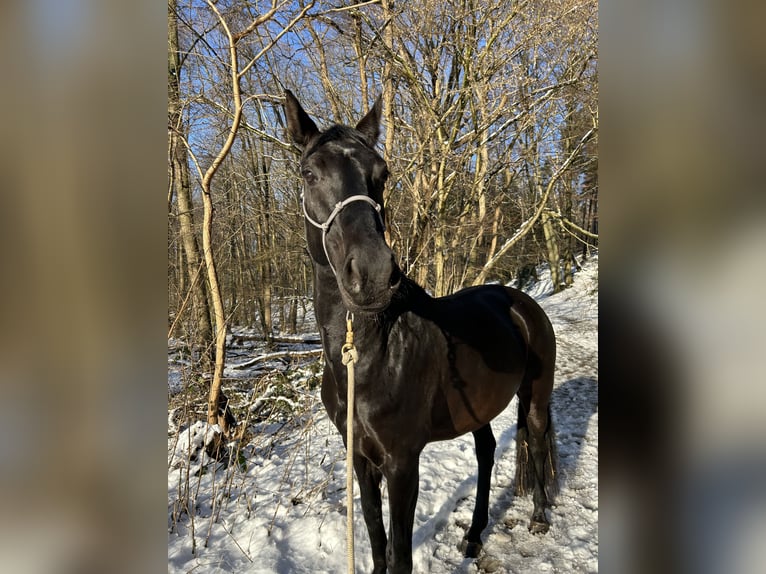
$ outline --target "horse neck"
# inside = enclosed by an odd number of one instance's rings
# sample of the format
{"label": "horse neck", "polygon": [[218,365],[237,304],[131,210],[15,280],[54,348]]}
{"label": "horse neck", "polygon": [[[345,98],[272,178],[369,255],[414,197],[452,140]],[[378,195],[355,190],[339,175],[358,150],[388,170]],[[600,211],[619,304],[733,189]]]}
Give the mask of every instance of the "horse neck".
{"label": "horse neck", "polygon": [[314,262],[314,293],[315,315],[318,323],[320,327],[327,328],[335,324],[339,321],[345,321],[346,310],[343,304],[335,276],[329,266],[325,265],[321,265]]}
{"label": "horse neck", "polygon": [[[414,281],[402,273],[401,284],[393,299],[390,307],[385,312],[378,314],[356,314],[354,318],[354,324],[364,328],[364,330],[373,333],[380,329],[385,329],[396,321],[399,316],[406,312],[410,312],[427,319],[433,320],[436,315],[436,300]],[[314,263],[315,297],[315,312],[318,324],[327,332],[337,338],[344,337],[347,310],[342,301],[336,279],[329,266]],[[342,334],[338,332],[340,327],[344,330]]]}
{"label": "horse neck", "polygon": [[394,307],[398,306],[403,311],[411,312],[423,318],[433,321],[437,316],[438,301],[426,292],[424,288],[407,276],[403,275],[399,291],[394,301]]}

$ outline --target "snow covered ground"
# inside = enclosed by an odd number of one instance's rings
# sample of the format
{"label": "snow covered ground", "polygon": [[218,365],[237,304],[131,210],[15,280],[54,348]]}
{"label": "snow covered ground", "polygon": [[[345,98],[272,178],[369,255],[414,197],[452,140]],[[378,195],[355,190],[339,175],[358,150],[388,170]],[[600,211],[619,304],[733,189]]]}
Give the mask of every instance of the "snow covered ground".
{"label": "snow covered ground", "polygon": [[[199,423],[168,435],[168,573],[246,572],[251,573],[345,573],[345,455],[340,436],[324,414],[317,386],[316,358],[311,358],[295,369],[284,367],[263,375],[290,387],[290,394],[263,398],[245,397],[244,412],[253,413],[252,434],[228,464],[212,462],[204,451],[206,425]],[[573,287],[552,296],[549,282],[543,280],[530,290],[550,316],[557,334],[558,356],[552,410],[558,438],[562,488],[551,514],[551,531],[546,535],[534,535],[526,531],[532,508],[531,498],[513,497],[516,419],[516,398],[492,424],[498,443],[490,497],[490,522],[484,534],[484,550],[478,559],[465,559],[456,548],[470,522],[475,491],[476,465],[471,435],[426,446],[420,461],[420,492],[416,511],[413,541],[414,572],[422,573],[461,573],[598,572],[598,350],[597,289],[598,259],[595,255],[576,276]],[[356,571],[369,572],[373,566],[358,495],[355,508]],[[179,389],[178,372],[169,370],[169,384]],[[273,404],[269,415],[264,415],[264,404]],[[384,522],[387,515],[384,481]]]}

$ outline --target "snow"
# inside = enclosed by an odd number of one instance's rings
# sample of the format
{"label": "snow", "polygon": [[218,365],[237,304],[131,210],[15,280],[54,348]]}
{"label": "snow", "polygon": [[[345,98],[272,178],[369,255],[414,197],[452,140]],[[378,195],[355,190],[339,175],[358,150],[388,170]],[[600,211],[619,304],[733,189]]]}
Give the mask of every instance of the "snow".
{"label": "snow", "polygon": [[[204,450],[205,437],[214,435],[205,423],[197,422],[168,437],[168,573],[204,572],[291,573],[337,573],[346,571],[345,453],[339,435],[325,415],[316,385],[316,356],[290,372],[292,410],[249,421],[251,432],[240,452],[233,450],[228,460],[214,462]],[[519,499],[513,496],[516,418],[516,398],[492,424],[498,442],[490,496],[490,522],[484,533],[484,548],[478,559],[465,559],[456,548],[471,521],[477,472],[472,436],[428,445],[421,456],[419,497],[415,517],[413,541],[414,573],[455,573],[598,572],[598,406],[597,291],[598,255],[586,261],[571,287],[553,296],[545,275],[530,291],[550,316],[559,342],[553,406],[563,487],[550,513],[551,529],[547,535],[533,535],[526,530],[532,510],[531,497]],[[357,490],[355,500],[356,569],[359,573],[372,571],[371,555]],[[252,393],[246,400],[251,407],[277,402],[273,394],[254,397]],[[178,373],[174,370],[168,384],[179,389]],[[384,524],[388,522],[387,498],[384,484]]]}

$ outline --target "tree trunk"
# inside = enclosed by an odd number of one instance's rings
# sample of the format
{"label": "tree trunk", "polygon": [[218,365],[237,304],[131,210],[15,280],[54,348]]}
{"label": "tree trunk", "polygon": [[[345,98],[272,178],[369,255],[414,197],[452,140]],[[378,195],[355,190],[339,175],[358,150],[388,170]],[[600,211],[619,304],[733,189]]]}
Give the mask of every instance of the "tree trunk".
{"label": "tree trunk", "polygon": [[[385,125],[384,158],[387,162],[391,162],[394,143],[394,95],[393,68],[390,59],[386,57],[383,72],[383,87],[382,110]],[[393,44],[394,38],[392,0],[382,0],[383,17],[386,25],[383,31],[383,41],[389,54],[394,53],[394,48]]]}
{"label": "tree trunk", "polygon": [[211,185],[213,178],[231,150],[242,118],[242,103],[238,57],[236,42],[227,24],[215,6],[208,0],[208,5],[215,13],[228,39],[229,59],[232,86],[233,106],[233,117],[226,140],[201,179],[204,213],[202,234],[204,254],[215,320],[215,362],[208,402],[208,424],[219,424],[224,434],[229,434],[234,421],[225,396],[222,391],[222,382],[225,363],[226,334],[227,328],[225,312],[212,243],[213,219],[214,214]]}
{"label": "tree trunk", "polygon": [[212,364],[213,332],[203,267],[199,248],[194,231],[194,207],[191,196],[190,176],[187,151],[182,141],[184,125],[181,115],[180,88],[180,58],[176,6],[176,0],[168,0],[168,106],[169,174],[177,202],[180,238],[186,266],[178,272],[187,274],[189,287],[192,291],[192,302],[191,309],[194,326],[185,333],[189,345],[200,350],[200,368],[204,371],[210,371]]}
{"label": "tree trunk", "polygon": [[552,221],[547,212],[543,212],[541,216],[542,227],[545,239],[546,251],[546,257],[549,264],[553,289],[554,293],[561,291],[563,287],[561,273],[559,243],[558,238],[553,227]]}
{"label": "tree trunk", "polygon": [[289,308],[286,329],[287,334],[293,334],[297,333],[297,312],[298,302],[297,297],[290,297]]}
{"label": "tree trunk", "polygon": [[[382,100],[382,113],[385,130],[383,156],[388,165],[389,169],[393,170],[394,128],[394,93],[393,70],[390,57],[385,57],[382,78],[383,87]],[[388,54],[392,54],[394,49],[393,44],[394,40],[393,25],[394,27],[392,7],[393,0],[382,0],[381,4],[383,12],[383,18],[386,23],[382,33],[383,41]],[[389,209],[389,198],[390,192],[393,186],[389,184],[384,189],[384,208]],[[387,241],[393,248],[393,239],[390,225],[386,225],[385,236]]]}
{"label": "tree trunk", "polygon": [[361,100],[363,109],[367,109],[371,104],[368,93],[368,83],[366,66],[368,50],[368,46],[365,46],[363,42],[362,25],[361,17],[357,15],[352,15],[354,27],[354,48],[356,55],[359,74],[361,93]]}
{"label": "tree trunk", "polygon": [[252,177],[257,187],[256,196],[261,200],[255,222],[259,249],[258,266],[258,290],[257,299],[261,329],[269,346],[273,335],[272,302],[273,271],[271,262],[276,242],[271,223],[272,199],[269,181],[271,164],[265,151],[262,147],[263,141],[258,145],[247,136],[244,141],[248,155]]}

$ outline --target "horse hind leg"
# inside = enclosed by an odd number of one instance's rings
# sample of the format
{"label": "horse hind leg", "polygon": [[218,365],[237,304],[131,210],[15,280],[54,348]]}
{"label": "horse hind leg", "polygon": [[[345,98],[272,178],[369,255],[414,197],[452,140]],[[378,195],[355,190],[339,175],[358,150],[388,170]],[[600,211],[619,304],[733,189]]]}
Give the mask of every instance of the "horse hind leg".
{"label": "horse hind leg", "polygon": [[[534,507],[529,529],[533,533],[546,533],[550,526],[545,511],[558,493],[558,467],[554,428],[550,413],[549,401],[551,385],[545,385],[545,393],[535,393],[533,388],[522,388],[519,393],[516,469],[516,493],[523,496],[532,491]],[[529,387],[533,387],[541,379],[531,382]]]}
{"label": "horse hind leg", "polygon": [[489,494],[496,442],[490,424],[486,425],[473,432],[475,442],[476,454],[478,465],[478,474],[476,500],[471,525],[459,546],[460,551],[468,558],[476,558],[482,547],[481,534],[488,524]]}

